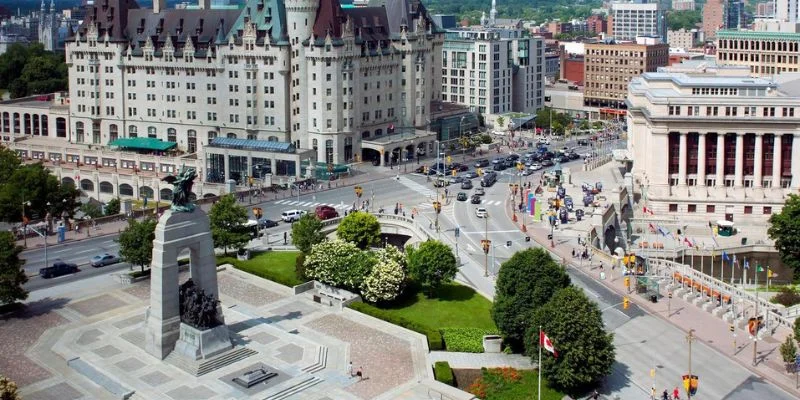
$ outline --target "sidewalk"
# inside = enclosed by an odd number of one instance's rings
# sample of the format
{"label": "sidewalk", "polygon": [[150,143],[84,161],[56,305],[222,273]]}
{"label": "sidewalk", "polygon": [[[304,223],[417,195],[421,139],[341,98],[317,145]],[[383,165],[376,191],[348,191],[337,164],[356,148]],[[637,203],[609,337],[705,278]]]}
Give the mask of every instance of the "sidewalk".
{"label": "sidewalk", "polygon": [[536,369],[536,365],[532,363],[529,357],[519,354],[489,353],[469,353],[436,351],[432,351],[428,353],[429,365],[439,361],[447,361],[451,368],[462,369],[473,369],[507,367],[512,367],[516,369]]}
{"label": "sidewalk", "polygon": [[[643,297],[628,293],[619,270],[611,271],[606,269],[607,278],[599,282],[619,294],[629,296],[631,303],[646,312],[666,320],[688,333],[693,328],[696,339],[734,360],[754,374],[792,394],[800,397],[800,391],[795,388],[795,376],[787,373],[780,355],[779,346],[791,332],[788,328],[779,327],[774,336],[759,340],[757,350],[757,365],[753,367],[753,344],[747,332],[736,329],[737,339],[735,352],[733,346],[733,339],[728,323],[695,305],[675,296],[669,303],[666,290],[662,288],[660,293],[663,297],[657,303],[653,303]],[[546,237],[550,232],[550,228],[541,223],[528,224],[528,235],[541,246],[547,249],[563,260],[567,260],[570,267],[599,280],[600,270],[596,268],[592,269],[589,262],[584,268],[579,267],[576,260],[572,258],[572,251],[578,244],[572,240],[557,241],[554,248]],[[511,219],[509,207],[506,208],[507,217]],[[668,307],[672,314],[668,316]]]}

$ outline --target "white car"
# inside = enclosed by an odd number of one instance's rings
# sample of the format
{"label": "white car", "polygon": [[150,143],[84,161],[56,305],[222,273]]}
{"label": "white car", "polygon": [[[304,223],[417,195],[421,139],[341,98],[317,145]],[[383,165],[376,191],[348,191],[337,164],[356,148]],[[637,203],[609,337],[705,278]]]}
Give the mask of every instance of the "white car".
{"label": "white car", "polygon": [[299,220],[300,218],[301,217],[307,213],[307,211],[303,210],[288,210],[290,211],[285,211],[281,214],[281,218],[284,222],[288,222],[290,223]]}
{"label": "white car", "polygon": [[550,145],[550,139],[543,136],[538,139],[539,144],[541,144]]}
{"label": "white car", "polygon": [[542,165],[540,163],[536,162],[534,163],[533,163],[529,166],[529,170],[533,171],[537,171],[542,169]]}
{"label": "white car", "polygon": [[488,217],[488,214],[486,208],[482,207],[480,207],[476,209],[476,216],[479,218],[484,218]]}

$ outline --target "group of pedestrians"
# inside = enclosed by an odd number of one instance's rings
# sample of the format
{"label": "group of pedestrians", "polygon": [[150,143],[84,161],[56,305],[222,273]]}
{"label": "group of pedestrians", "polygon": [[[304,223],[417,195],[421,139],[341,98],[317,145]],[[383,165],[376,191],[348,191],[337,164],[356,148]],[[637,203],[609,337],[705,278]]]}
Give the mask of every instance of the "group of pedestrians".
{"label": "group of pedestrians", "polygon": [[677,386],[673,389],[671,398],[668,389],[664,389],[662,393],[660,399],[656,394],[656,389],[654,385],[651,389],[651,400],[680,400],[680,391]]}

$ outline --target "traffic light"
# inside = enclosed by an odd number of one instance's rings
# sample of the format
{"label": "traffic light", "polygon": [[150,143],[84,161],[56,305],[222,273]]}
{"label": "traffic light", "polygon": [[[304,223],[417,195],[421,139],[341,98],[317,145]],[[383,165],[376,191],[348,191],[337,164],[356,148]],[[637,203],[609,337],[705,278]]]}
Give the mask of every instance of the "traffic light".
{"label": "traffic light", "polygon": [[451,175],[455,177],[457,175],[457,171],[458,170],[454,169],[451,171]]}
{"label": "traffic light", "polygon": [[477,170],[476,168],[476,171],[479,176],[483,176],[483,172],[482,168],[478,168]]}
{"label": "traffic light", "polygon": [[670,290],[668,293],[668,298],[670,298],[671,300],[672,296],[672,292]]}
{"label": "traffic light", "polygon": [[487,239],[482,239],[481,241],[481,245],[483,250],[485,254],[488,254],[491,245],[491,241]]}
{"label": "traffic light", "polygon": [[432,203],[434,210],[435,210],[437,214],[441,212],[441,202],[437,201],[435,201]]}
{"label": "traffic light", "polygon": [[623,300],[623,309],[628,309],[630,304],[629,304],[630,302],[628,297],[624,297]]}
{"label": "traffic light", "polygon": [[627,288],[631,287],[630,286],[630,277],[625,277],[624,282],[624,286]]}
{"label": "traffic light", "polygon": [[511,247],[512,245],[512,241],[508,240],[510,241],[506,241],[506,247]]}
{"label": "traffic light", "polygon": [[448,164],[452,163],[452,159],[451,156],[447,156],[446,159]]}
{"label": "traffic light", "polygon": [[423,169],[424,174],[426,174],[426,176],[429,172],[429,168],[426,166],[424,166]]}
{"label": "traffic light", "polygon": [[362,187],[357,185],[357,186],[354,187],[354,190],[357,197],[360,198],[362,195],[363,191]]}
{"label": "traffic light", "polygon": [[525,242],[530,242],[531,240],[530,236],[525,236]]}
{"label": "traffic light", "polygon": [[460,227],[455,227],[454,230],[454,235],[457,239],[460,235]]}
{"label": "traffic light", "polygon": [[729,330],[732,332],[736,331],[735,330],[735,326],[731,324],[730,326],[729,324]]}

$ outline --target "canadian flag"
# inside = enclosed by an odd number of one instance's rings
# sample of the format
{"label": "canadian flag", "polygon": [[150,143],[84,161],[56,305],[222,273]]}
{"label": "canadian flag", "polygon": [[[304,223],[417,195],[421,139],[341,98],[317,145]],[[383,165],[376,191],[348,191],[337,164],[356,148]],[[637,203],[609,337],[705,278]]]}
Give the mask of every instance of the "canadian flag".
{"label": "canadian flag", "polygon": [[654,214],[652,210],[647,208],[646,206],[643,207],[643,212],[646,214],[654,215],[652,214]]}
{"label": "canadian flag", "polygon": [[550,352],[553,353],[554,357],[557,357],[557,352],[554,347],[549,337],[542,331],[540,331],[540,340],[539,344],[545,349]]}

